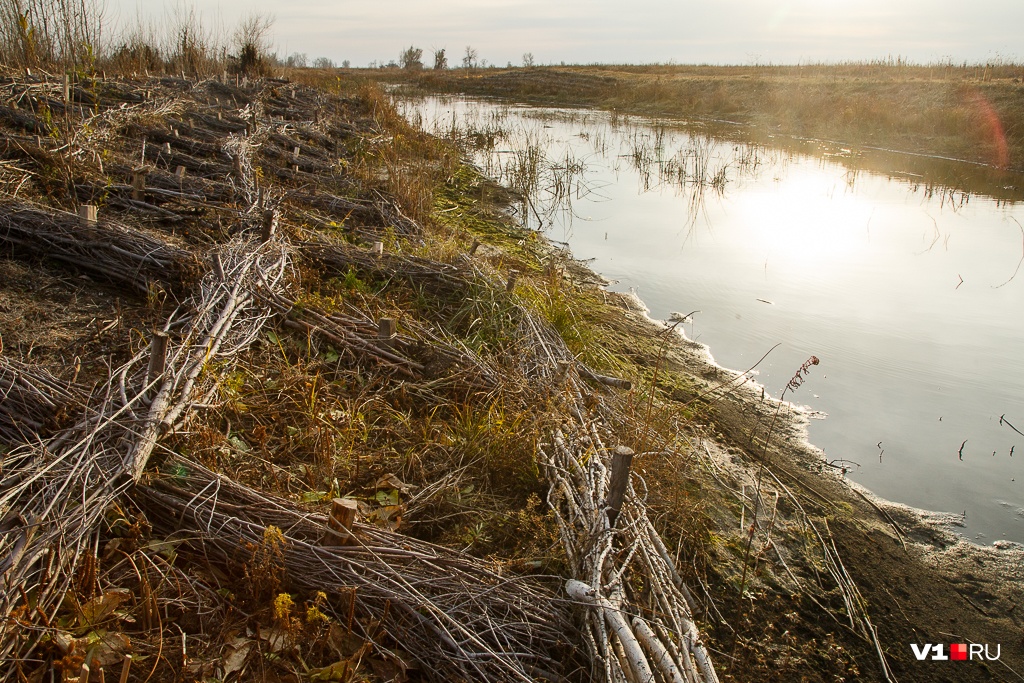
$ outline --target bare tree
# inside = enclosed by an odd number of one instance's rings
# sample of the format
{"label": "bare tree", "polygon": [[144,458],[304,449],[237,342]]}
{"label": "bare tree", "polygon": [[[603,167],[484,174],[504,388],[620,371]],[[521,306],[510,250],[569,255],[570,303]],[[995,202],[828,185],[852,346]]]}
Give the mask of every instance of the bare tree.
{"label": "bare tree", "polygon": [[235,46],[238,51],[237,60],[237,71],[244,75],[266,75],[269,70],[267,55],[271,46],[270,39],[270,33],[274,20],[271,15],[254,11],[244,17],[239,23],[235,30],[234,39]]}
{"label": "bare tree", "polygon": [[534,56],[532,52],[527,52],[523,54],[522,61],[523,66],[528,68],[534,66]]}
{"label": "bare tree", "polygon": [[444,70],[448,68],[448,62],[445,49],[434,49],[434,70]]}
{"label": "bare tree", "polygon": [[317,57],[313,63],[313,67],[319,69],[331,69],[336,68],[335,63],[330,59],[326,57]]}
{"label": "bare tree", "polygon": [[346,59],[344,61],[343,59],[342,64],[341,63],[342,68],[346,69],[350,68],[351,64],[350,60]]}
{"label": "bare tree", "polygon": [[296,68],[306,68],[308,65],[308,57],[306,53],[295,52],[286,59],[286,66]]}
{"label": "bare tree", "polygon": [[399,62],[403,69],[410,70],[418,70],[423,68],[422,58],[423,50],[414,46],[409,47],[400,53]]}
{"label": "bare tree", "polygon": [[465,53],[462,59],[462,64],[463,68],[475,68],[477,65],[478,53],[476,49],[467,45],[465,49]]}

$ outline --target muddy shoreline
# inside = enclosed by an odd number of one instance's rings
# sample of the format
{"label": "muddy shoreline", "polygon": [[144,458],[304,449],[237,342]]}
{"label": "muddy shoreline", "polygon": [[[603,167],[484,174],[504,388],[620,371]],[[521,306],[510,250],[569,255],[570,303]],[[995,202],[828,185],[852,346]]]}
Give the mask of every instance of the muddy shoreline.
{"label": "muddy shoreline", "polygon": [[[1024,671],[1024,641],[1019,635],[1023,623],[1017,606],[1024,601],[1024,547],[1007,541],[983,548],[956,534],[954,515],[916,509],[880,498],[823,464],[825,454],[807,440],[808,414],[790,404],[780,404],[740,372],[717,366],[707,346],[674,334],[664,359],[666,368],[690,377],[705,390],[721,387],[714,405],[712,427],[702,429],[707,454],[730,481],[753,484],[763,455],[781,484],[795,491],[810,517],[826,520],[844,567],[864,597],[893,675],[900,681],[1021,680],[1015,672]],[[910,644],[959,642],[1001,645],[999,661],[959,664],[971,671],[943,666],[941,661],[917,661]],[[649,318],[641,300],[630,294],[607,293],[608,299],[637,336],[657,334],[665,325]],[[753,435],[774,417],[778,408],[777,421],[766,448]],[[880,669],[873,674],[862,680],[885,680]],[[719,509],[719,518],[729,517]]]}

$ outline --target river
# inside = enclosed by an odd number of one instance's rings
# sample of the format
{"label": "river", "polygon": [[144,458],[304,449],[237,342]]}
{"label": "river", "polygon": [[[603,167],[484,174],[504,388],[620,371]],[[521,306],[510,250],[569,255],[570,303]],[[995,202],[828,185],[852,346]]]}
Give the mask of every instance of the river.
{"label": "river", "polygon": [[736,125],[674,123],[593,111],[543,109],[456,98],[405,100],[405,114],[429,131],[471,141],[477,164],[497,180],[528,192],[531,199],[519,208],[521,221],[570,247],[574,255],[614,282],[610,289],[635,292],[660,321],[677,313],[692,314],[682,328],[686,336],[707,345],[717,364],[743,371],[778,344],[750,375],[776,397],[811,354],[821,359],[802,386],[785,397],[813,414],[808,437],[834,466],[881,497],[917,508],[949,512],[965,536],[983,545],[1001,539],[1024,543],[1024,224],[1024,177],[973,165],[788,138],[753,141]]}

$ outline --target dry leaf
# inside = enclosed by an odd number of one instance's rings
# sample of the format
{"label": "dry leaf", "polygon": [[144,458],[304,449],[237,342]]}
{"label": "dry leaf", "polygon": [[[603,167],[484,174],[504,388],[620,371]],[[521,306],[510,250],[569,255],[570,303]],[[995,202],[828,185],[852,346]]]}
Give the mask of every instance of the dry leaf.
{"label": "dry leaf", "polygon": [[94,626],[113,614],[121,604],[131,599],[131,592],[125,589],[110,590],[102,595],[90,600],[79,607],[79,620],[81,624],[88,626]]}
{"label": "dry leaf", "polygon": [[95,670],[111,666],[122,661],[123,655],[131,651],[131,643],[128,637],[120,633],[110,633],[100,634],[93,632],[87,636],[76,640],[77,649],[82,652],[88,652],[90,656],[90,667]]}
{"label": "dry leaf", "polygon": [[408,679],[400,665],[392,661],[374,658],[369,660],[372,669],[376,677],[384,683],[405,683]]}
{"label": "dry leaf", "polygon": [[364,647],[365,640],[352,632],[348,632],[341,626],[335,622],[332,622],[329,628],[328,637],[331,644],[339,654],[345,657],[352,657]]}
{"label": "dry leaf", "polygon": [[375,485],[375,489],[396,489],[404,495],[408,495],[416,487],[402,482],[394,473],[389,473],[378,479]]}
{"label": "dry leaf", "polygon": [[295,643],[293,637],[288,631],[277,628],[260,629],[260,638],[266,642],[272,653],[280,653],[283,651],[292,651],[295,647]]}
{"label": "dry leaf", "polygon": [[248,638],[240,637],[235,637],[232,641],[227,644],[228,653],[223,657],[223,668],[222,679],[226,679],[231,674],[242,669],[252,649],[255,645],[254,641]]}

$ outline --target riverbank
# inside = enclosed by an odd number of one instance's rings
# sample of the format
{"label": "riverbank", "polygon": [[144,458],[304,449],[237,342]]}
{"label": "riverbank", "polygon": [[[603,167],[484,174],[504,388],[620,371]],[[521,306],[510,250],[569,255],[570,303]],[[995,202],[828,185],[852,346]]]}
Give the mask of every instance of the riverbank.
{"label": "riverbank", "polygon": [[959,159],[1020,172],[1024,170],[1024,67],[1011,65],[989,68],[943,66],[865,65],[760,66],[565,66],[408,73],[389,71],[371,77],[403,82],[428,92],[463,93],[542,105],[601,108],[621,113],[674,118],[688,121],[729,122],[741,125],[761,141],[780,136],[827,141],[860,148],[877,148]]}
{"label": "riverbank", "polygon": [[[425,623],[465,629],[488,619],[510,619],[508,639],[523,622],[548,635],[515,643],[569,680],[583,680],[582,646],[560,591],[573,566],[560,540],[536,450],[585,408],[600,439],[636,450],[634,485],[693,598],[692,606],[721,680],[882,680],[887,665],[901,681],[963,680],[962,671],[915,661],[909,643],[1002,642],[1002,662],[1021,671],[1021,644],[1008,638],[1020,625],[1013,549],[978,550],[894,510],[885,515],[821,467],[820,455],[806,444],[799,413],[782,413],[753,386],[709,362],[704,349],[666,332],[579,262],[507,218],[508,193],[459,160],[459,150],[410,128],[383,93],[366,83],[305,74],[305,83],[278,79],[235,84],[174,78],[85,78],[64,97],[59,81],[8,74],[3,124],[5,151],[0,307],[4,369],[32,379],[20,400],[3,402],[3,442],[4,502],[18,493],[33,442],[63,449],[94,411],[129,410],[118,401],[145,388],[153,329],[169,331],[168,373],[192,378],[180,396],[171,383],[120,432],[94,438],[108,448],[85,451],[90,459],[119,451],[160,406],[178,399],[181,411],[152,437],[159,444],[135,486],[90,489],[106,504],[83,513],[74,497],[25,494],[32,505],[60,500],[68,519],[96,522],[60,529],[61,554],[44,572],[28,562],[19,603],[8,599],[5,676],[39,679],[52,667],[72,681],[87,657],[116,672],[126,652],[136,658],[130,681],[235,676],[243,680],[450,680],[461,659]],[[324,528],[337,496],[354,503],[357,537],[374,552],[324,550]],[[178,316],[209,295],[214,321],[239,320],[211,363],[204,348],[186,365],[207,316]],[[22,567],[16,533],[30,507],[2,511],[5,573]],[[636,605],[650,598],[652,580],[634,569],[625,584]],[[555,340],[576,358],[552,369],[537,350]],[[972,680],[1009,680],[998,663],[970,663]],[[491,660],[523,668],[510,646],[487,640]],[[516,600],[505,585],[531,596],[513,616],[503,611]],[[494,638],[496,629],[481,628],[472,638]]]}
{"label": "riverbank", "polygon": [[[724,539],[715,556],[719,568],[733,583],[740,574],[749,530],[770,517],[770,542],[758,534],[755,546],[758,595],[729,617],[751,625],[762,619],[772,628],[800,633],[810,626],[815,641],[825,644],[848,629],[839,625],[848,617],[845,604],[831,615],[836,621],[829,623],[828,610],[795,607],[807,599],[798,577],[812,583],[825,573],[829,560],[813,549],[818,533],[825,534],[865,606],[896,681],[1019,680],[1024,644],[1010,635],[1021,628],[1016,606],[1024,593],[1024,547],[1010,543],[980,548],[955,533],[956,518],[882,501],[825,465],[824,454],[806,441],[807,415],[791,405],[765,399],[760,387],[739,373],[716,366],[704,346],[684,339],[674,341],[661,359],[665,370],[701,380],[692,392],[673,391],[669,400],[687,406],[708,399],[706,419],[698,421],[696,440],[706,458],[695,458],[695,469],[704,469],[714,489],[718,505],[706,511],[717,520],[714,533]],[[973,663],[969,672],[945,669],[940,662],[920,662],[913,654],[910,643],[968,643],[1002,644],[1000,663]],[[837,654],[847,647],[857,668],[843,671],[854,680],[885,680],[863,640],[826,645]],[[619,297],[633,334],[655,334],[662,326],[648,319],[632,297]],[[754,506],[736,503],[757,490],[765,505],[760,521],[750,522]],[[788,592],[792,613],[773,613]],[[824,662],[810,663],[821,680],[829,680]],[[800,561],[807,562],[805,576],[800,577]]]}

